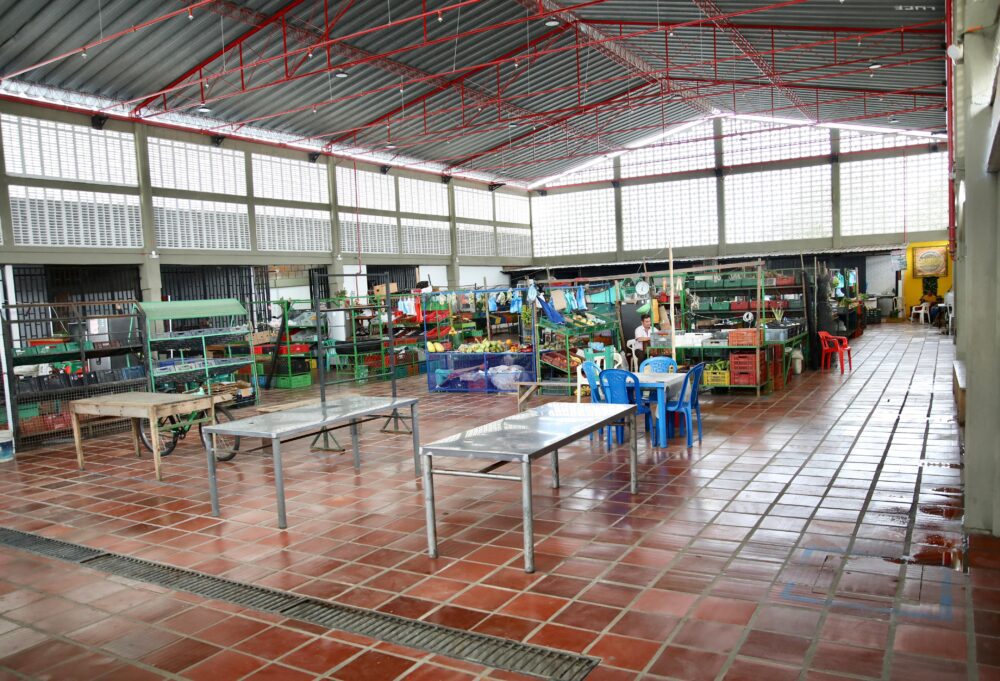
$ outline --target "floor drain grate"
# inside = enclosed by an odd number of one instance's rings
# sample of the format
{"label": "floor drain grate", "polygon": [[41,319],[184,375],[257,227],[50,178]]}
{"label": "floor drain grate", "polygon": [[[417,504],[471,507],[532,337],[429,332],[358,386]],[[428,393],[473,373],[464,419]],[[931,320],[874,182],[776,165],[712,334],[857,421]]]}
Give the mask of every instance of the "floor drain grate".
{"label": "floor drain grate", "polygon": [[0,545],[24,550],[48,557],[75,562],[103,572],[268,612],[338,630],[512,672],[563,681],[583,680],[599,664],[599,659],[405,618],[389,614],[319,600],[277,590],[269,589],[87,547],[0,527]]}

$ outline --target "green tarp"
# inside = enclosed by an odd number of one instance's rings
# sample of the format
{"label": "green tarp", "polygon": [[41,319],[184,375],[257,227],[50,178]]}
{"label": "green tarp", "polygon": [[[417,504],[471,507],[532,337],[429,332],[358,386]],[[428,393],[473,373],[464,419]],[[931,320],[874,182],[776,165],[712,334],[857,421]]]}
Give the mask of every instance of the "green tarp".
{"label": "green tarp", "polygon": [[145,315],[148,321],[172,320],[198,318],[228,316],[234,315],[247,316],[247,311],[238,299],[221,299],[217,300],[172,301],[164,302],[145,302],[136,304]]}

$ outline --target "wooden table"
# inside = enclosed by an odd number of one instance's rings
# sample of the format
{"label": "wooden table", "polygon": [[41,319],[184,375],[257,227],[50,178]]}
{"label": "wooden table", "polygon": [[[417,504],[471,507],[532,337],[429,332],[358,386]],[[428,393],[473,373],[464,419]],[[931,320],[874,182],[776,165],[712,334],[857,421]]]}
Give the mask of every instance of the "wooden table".
{"label": "wooden table", "polygon": [[70,411],[79,469],[84,470],[84,460],[79,415],[102,417],[130,418],[133,444],[137,456],[141,456],[140,429],[139,420],[148,419],[157,481],[161,479],[161,458],[159,450],[158,424],[160,419],[173,415],[186,415],[196,411],[208,412],[207,422],[215,423],[215,404],[232,399],[230,394],[205,395],[156,393],[150,392],[128,392],[75,400],[70,403]]}

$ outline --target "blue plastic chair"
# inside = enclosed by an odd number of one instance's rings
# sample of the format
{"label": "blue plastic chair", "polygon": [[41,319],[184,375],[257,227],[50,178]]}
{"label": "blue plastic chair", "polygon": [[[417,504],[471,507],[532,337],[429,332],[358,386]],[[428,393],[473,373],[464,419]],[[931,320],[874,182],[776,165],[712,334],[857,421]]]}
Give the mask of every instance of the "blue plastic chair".
{"label": "blue plastic chair", "polygon": [[[650,431],[651,417],[651,411],[638,396],[639,390],[639,381],[637,376],[631,372],[619,369],[606,369],[600,373],[600,381],[606,404],[634,404],[638,407],[636,414],[645,416],[646,429]],[[619,445],[624,442],[624,426],[614,426]],[[611,436],[611,428],[609,428],[607,439],[608,447],[612,447]],[[656,447],[655,432],[652,432],[653,444]]]}
{"label": "blue plastic chair", "polygon": [[678,364],[672,357],[652,357],[644,360],[639,367],[639,374],[644,373],[647,369],[653,373],[676,373],[678,370]]}
{"label": "blue plastic chair", "polygon": [[[705,366],[703,362],[691,368],[686,374],[677,399],[667,402],[666,409],[667,413],[683,413],[688,447],[693,447],[693,414],[697,416],[698,426],[698,439],[700,444],[702,440],[702,426],[698,394],[702,376]],[[668,431],[672,430],[671,419],[667,418]]]}
{"label": "blue plastic chair", "polygon": [[[585,361],[580,366],[581,371],[583,372],[588,381],[592,403],[604,403],[605,399],[601,388],[600,375],[600,368],[592,361]],[[589,439],[593,440],[594,435],[592,432]]]}

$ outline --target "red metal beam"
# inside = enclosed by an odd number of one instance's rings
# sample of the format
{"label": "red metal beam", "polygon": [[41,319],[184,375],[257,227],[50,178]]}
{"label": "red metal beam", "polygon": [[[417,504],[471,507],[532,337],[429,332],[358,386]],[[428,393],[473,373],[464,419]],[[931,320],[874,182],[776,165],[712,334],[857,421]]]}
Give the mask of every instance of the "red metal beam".
{"label": "red metal beam", "polygon": [[[773,31],[828,33],[841,33],[864,34],[873,31],[872,27],[840,26],[811,26],[807,25],[731,23],[732,27],[741,31]],[[637,21],[604,19],[588,19],[587,23],[594,25],[616,26],[620,28],[629,27],[659,27],[673,30],[678,27],[692,27],[691,23],[675,24],[660,22]],[[943,25],[941,29],[922,27],[908,28],[903,26],[898,29],[908,33],[934,35],[943,35]]]}
{"label": "red metal beam", "polygon": [[[301,4],[305,0],[291,0],[274,14],[264,18],[252,28],[224,45],[221,49],[191,67],[178,77],[172,80],[164,87],[158,91],[169,91],[195,75],[199,75],[199,81],[204,68],[230,51],[243,45],[247,40],[274,23],[282,21],[286,14]],[[160,96],[155,94],[142,100],[132,109],[131,114],[136,116]],[[167,109],[166,100],[167,94],[163,94],[164,109]]]}
{"label": "red metal beam", "polygon": [[[726,18],[715,18],[712,23],[728,35],[733,43],[775,88],[804,115],[811,120],[817,119],[817,114],[801,100],[795,92],[785,87],[784,83],[771,64],[764,60],[750,41]],[[704,14],[713,17],[720,17],[723,13],[713,0],[691,0]]]}
{"label": "red metal beam", "polygon": [[[389,119],[399,113],[420,103],[441,92],[461,85],[466,79],[490,68],[495,62],[491,60],[435,87],[431,90],[400,105],[359,126],[349,129],[341,135],[329,141],[324,148],[329,148],[350,138],[359,132]],[[548,39],[565,31],[568,26],[560,26],[540,35],[525,45],[520,46],[501,55],[499,59],[505,60],[521,53]]]}

